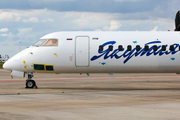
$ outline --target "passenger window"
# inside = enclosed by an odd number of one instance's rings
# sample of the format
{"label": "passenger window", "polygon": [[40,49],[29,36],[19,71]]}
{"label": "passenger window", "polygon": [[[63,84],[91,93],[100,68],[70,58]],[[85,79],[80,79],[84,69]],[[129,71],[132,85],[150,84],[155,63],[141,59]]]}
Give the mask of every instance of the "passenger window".
{"label": "passenger window", "polygon": [[128,51],[131,51],[132,49],[131,45],[128,45],[127,48]]}
{"label": "passenger window", "polygon": [[154,51],[157,51],[157,45],[154,45],[153,48]]}
{"label": "passenger window", "polygon": [[170,45],[170,51],[174,51],[174,45]]}
{"label": "passenger window", "polygon": [[179,52],[180,50],[180,44],[179,46]]}
{"label": "passenger window", "polygon": [[147,45],[145,45],[144,49],[146,50],[144,51],[149,51],[149,46]]}
{"label": "passenger window", "polygon": [[166,45],[162,45],[162,51],[166,51]]}
{"label": "passenger window", "polygon": [[140,45],[137,45],[136,47],[136,51],[140,51]]}
{"label": "passenger window", "polygon": [[113,46],[111,44],[109,47],[109,51],[113,51]]}
{"label": "passenger window", "polygon": [[123,51],[123,46],[121,45],[119,45],[118,48],[119,51]]}
{"label": "passenger window", "polygon": [[100,45],[99,47],[99,51],[103,51],[103,45]]}

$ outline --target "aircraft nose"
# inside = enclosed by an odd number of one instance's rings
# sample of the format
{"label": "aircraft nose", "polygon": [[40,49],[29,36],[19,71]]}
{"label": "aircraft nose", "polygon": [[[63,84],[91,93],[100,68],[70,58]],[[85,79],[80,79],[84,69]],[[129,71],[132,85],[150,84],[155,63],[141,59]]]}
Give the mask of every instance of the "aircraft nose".
{"label": "aircraft nose", "polygon": [[16,61],[12,59],[10,59],[3,64],[3,68],[9,70],[21,70],[22,69],[21,64],[21,62],[20,61]]}
{"label": "aircraft nose", "polygon": [[11,66],[9,62],[7,61],[3,64],[3,68],[9,70],[11,70]]}

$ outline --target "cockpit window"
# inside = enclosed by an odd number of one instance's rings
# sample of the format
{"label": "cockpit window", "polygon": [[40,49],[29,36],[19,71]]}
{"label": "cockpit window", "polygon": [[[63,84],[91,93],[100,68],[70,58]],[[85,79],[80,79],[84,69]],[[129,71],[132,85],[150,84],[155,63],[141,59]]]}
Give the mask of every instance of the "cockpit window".
{"label": "cockpit window", "polygon": [[57,46],[58,44],[58,40],[56,39],[41,39],[34,44],[32,45],[35,46]]}

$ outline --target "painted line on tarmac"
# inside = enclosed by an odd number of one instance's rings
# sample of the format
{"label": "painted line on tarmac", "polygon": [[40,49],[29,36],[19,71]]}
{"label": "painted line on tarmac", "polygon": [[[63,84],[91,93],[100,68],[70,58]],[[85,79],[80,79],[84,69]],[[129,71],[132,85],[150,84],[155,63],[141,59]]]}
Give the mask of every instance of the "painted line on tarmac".
{"label": "painted line on tarmac", "polygon": [[[38,79],[33,79],[36,81],[60,81],[63,80],[61,81],[66,80],[112,80],[119,79],[123,80],[124,78],[124,80],[131,79],[180,79],[180,77],[177,77],[172,76],[168,77],[121,77],[109,78],[105,77],[107,78],[58,78],[50,79],[52,78]],[[15,79],[0,79],[0,82],[6,82],[21,81],[25,81],[25,78],[24,80],[22,79],[23,80]]]}

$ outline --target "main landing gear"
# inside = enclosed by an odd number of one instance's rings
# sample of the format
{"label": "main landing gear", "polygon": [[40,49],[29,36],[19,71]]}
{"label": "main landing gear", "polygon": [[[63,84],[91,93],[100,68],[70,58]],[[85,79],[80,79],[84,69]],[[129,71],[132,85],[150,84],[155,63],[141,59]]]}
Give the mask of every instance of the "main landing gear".
{"label": "main landing gear", "polygon": [[36,88],[37,89],[38,88],[35,81],[33,80],[32,79],[33,75],[32,74],[28,74],[28,79],[26,81],[26,87],[24,88]]}

